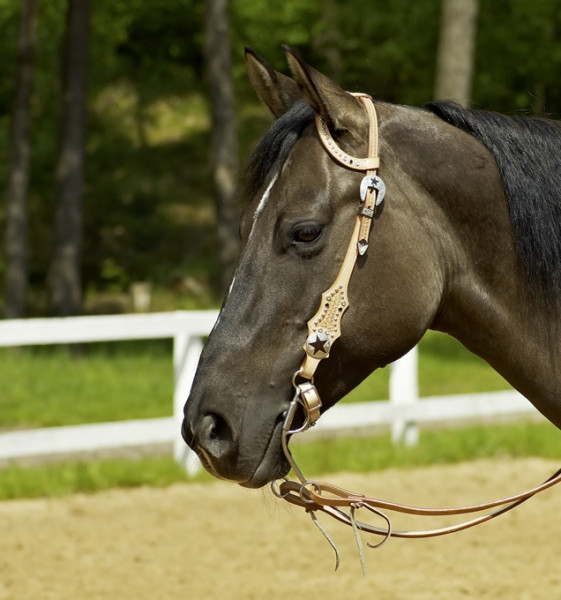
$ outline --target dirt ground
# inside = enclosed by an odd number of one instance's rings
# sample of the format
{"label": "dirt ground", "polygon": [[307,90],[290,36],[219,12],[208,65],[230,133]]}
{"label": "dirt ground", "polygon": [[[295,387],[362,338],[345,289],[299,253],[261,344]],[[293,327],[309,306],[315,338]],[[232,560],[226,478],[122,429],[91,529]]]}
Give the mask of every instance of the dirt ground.
{"label": "dirt ground", "polygon": [[[113,599],[270,600],[304,597],[308,600],[343,599],[420,599],[497,598],[542,600],[559,597],[561,586],[561,489],[551,489],[512,512],[480,527],[448,537],[413,541],[393,539],[380,549],[367,551],[367,577],[362,574],[350,528],[322,519],[339,546],[343,563],[335,573],[333,553],[307,515],[272,497],[271,492],[245,490],[231,483],[179,485],[166,489],[115,490],[88,496],[78,495],[62,499],[0,502],[0,599],[21,600]],[[341,474],[327,479],[344,487],[396,501],[440,506],[489,500],[526,489],[550,475],[558,465],[548,461],[533,459],[484,461],[411,470],[394,470],[368,475]],[[395,518],[395,528],[410,525]]]}

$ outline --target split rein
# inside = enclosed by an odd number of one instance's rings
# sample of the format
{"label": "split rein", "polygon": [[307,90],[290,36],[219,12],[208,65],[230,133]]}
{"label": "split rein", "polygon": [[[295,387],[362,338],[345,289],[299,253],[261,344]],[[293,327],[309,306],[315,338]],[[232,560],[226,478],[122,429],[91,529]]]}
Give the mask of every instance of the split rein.
{"label": "split rein", "polygon": [[[319,310],[308,322],[308,336],[304,345],[305,359],[293,378],[294,397],[284,417],[282,432],[282,446],[284,453],[299,481],[284,480],[271,483],[273,494],[292,504],[304,508],[335,551],[337,570],[340,560],[336,545],[315,514],[322,512],[351,527],[357,544],[362,568],[365,573],[364,551],[360,533],[371,534],[383,538],[376,544],[366,544],[371,548],[379,547],[391,537],[406,538],[422,538],[440,536],[463,530],[490,520],[511,510],[535,495],[561,482],[561,468],[541,484],[520,494],[487,503],[455,508],[420,508],[381,500],[345,490],[335,485],[306,478],[296,463],[288,446],[289,438],[312,427],[319,417],[322,403],[314,384],[314,373],[320,361],[328,357],[332,345],[341,335],[341,318],[348,306],[348,285],[357,259],[366,253],[372,220],[385,195],[385,185],[377,173],[379,167],[377,117],[372,99],[366,94],[353,94],[368,112],[369,121],[368,158],[356,158],[341,150],[333,139],[324,120],[316,114],[316,124],[321,142],[328,153],[344,167],[365,173],[360,185],[360,202],[354,228],[345,257],[335,281],[323,294]],[[456,524],[428,530],[394,530],[389,517],[382,510],[412,515],[436,517],[475,514],[479,515]],[[376,526],[356,519],[356,512],[361,509],[371,513],[381,520],[384,526]],[[293,428],[293,422],[299,407],[304,412],[304,423]]]}

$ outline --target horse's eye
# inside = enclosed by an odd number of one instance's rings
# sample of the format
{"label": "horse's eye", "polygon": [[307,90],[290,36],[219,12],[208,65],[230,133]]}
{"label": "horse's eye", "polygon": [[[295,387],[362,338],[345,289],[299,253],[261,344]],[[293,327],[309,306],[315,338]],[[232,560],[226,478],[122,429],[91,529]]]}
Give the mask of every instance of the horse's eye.
{"label": "horse's eye", "polygon": [[306,225],[298,228],[294,231],[293,236],[293,241],[297,243],[304,244],[308,244],[313,242],[318,239],[322,232],[322,227],[315,225]]}

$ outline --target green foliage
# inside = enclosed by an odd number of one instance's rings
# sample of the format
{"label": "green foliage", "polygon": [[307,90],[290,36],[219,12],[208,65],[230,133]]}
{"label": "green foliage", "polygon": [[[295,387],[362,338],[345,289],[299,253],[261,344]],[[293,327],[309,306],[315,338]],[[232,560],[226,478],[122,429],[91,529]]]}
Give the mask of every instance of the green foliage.
{"label": "green foliage", "polygon": [[[93,4],[91,29],[83,281],[88,293],[125,290],[131,281],[147,278],[162,288],[170,288],[186,277],[194,277],[209,291],[218,279],[213,207],[209,165],[209,123],[204,72],[204,2],[193,0],[146,2],[142,0],[98,0]],[[376,0],[366,9],[355,0],[287,0],[274,6],[264,0],[231,0],[230,8],[233,67],[238,99],[240,146],[244,154],[269,121],[266,111],[258,107],[245,73],[243,47],[250,44],[277,69],[286,70],[281,45],[288,42],[320,69],[337,80],[347,89],[368,91],[385,101],[421,105],[432,98],[441,0]],[[561,95],[557,77],[561,66],[561,12],[552,0],[480,0],[480,9],[473,97],[475,106],[494,110],[561,113]],[[51,0],[40,4],[32,113],[32,174],[30,194],[31,284],[35,311],[40,311],[51,241],[54,175],[60,112],[60,59],[67,1]],[[0,0],[0,54],[4,68],[0,86],[0,183],[5,182],[9,157],[9,128],[14,89],[19,2]],[[0,260],[0,281],[5,268]],[[4,226],[0,203],[0,229]]]}
{"label": "green foliage", "polygon": [[556,115],[561,114],[561,91],[558,84],[558,74],[561,67],[561,12],[557,3],[549,0],[480,0],[481,5],[477,45],[474,90],[475,105],[482,108],[497,110],[509,113],[520,111],[540,114],[544,111]]}

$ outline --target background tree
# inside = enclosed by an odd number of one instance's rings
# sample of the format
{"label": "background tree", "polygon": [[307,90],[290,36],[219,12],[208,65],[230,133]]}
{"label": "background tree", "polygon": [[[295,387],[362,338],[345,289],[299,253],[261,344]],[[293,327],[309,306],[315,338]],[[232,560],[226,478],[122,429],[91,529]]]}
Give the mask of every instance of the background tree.
{"label": "background tree", "polygon": [[48,281],[50,292],[50,306],[52,314],[62,316],[78,314],[81,310],[82,301],[81,278],[81,265],[84,176],[84,157],[86,118],[86,96],[89,38],[90,0],[68,0],[67,16],[63,56],[63,92],[59,157],[56,174],[56,188],[53,248]]}
{"label": "background tree", "polygon": [[[91,6],[90,58],[88,72],[88,142],[86,150],[81,271],[85,311],[123,310],[123,304],[104,304],[107,296],[125,297],[132,281],[151,280],[157,309],[215,307],[221,299],[219,249],[232,258],[237,254],[218,240],[211,157],[211,107],[205,55],[205,3],[198,0],[97,0]],[[280,44],[288,43],[320,71],[336,76],[344,89],[367,92],[384,101],[420,106],[433,99],[442,0],[380,0],[366,13],[358,0],[303,0],[285,0],[272,10],[270,0],[230,0],[231,74],[235,90],[239,156],[243,156],[272,121],[248,84],[243,57],[243,45],[251,45],[276,68],[287,70]],[[474,107],[503,111],[555,115],[561,114],[561,11],[552,0],[480,0],[471,102]],[[30,107],[33,119],[30,140],[32,150],[28,200],[29,278],[27,314],[48,314],[48,293],[45,281],[53,243],[53,181],[61,141],[57,115],[61,106],[60,51],[65,29],[67,0],[42,1],[37,27],[37,42]],[[16,94],[15,77],[0,77],[0,187],[7,189],[10,157],[12,113]],[[20,2],[0,0],[0,58],[7,74],[16,68]],[[0,253],[0,303],[7,298],[5,252]],[[0,229],[7,231],[7,205],[0,201]],[[232,239],[237,238],[237,224],[232,225]]]}
{"label": "background tree", "polygon": [[476,26],[478,10],[478,0],[443,0],[438,51],[435,90],[435,99],[453,100],[465,106],[470,104],[475,48]]}
{"label": "background tree", "polygon": [[217,216],[218,253],[221,270],[221,287],[225,290],[230,280],[238,251],[238,213],[234,200],[237,182],[238,158],[237,126],[235,104],[235,94],[232,71],[228,9],[228,0],[206,0],[205,29],[205,53],[210,94],[211,130],[210,158],[214,188],[214,194]]}
{"label": "background tree", "polygon": [[21,7],[17,63],[17,77],[11,129],[11,156],[6,195],[6,247],[5,302],[4,311],[7,318],[22,318],[26,311],[26,297],[28,285],[28,228],[27,201],[29,182],[30,152],[30,126],[31,120],[30,105],[36,32],[38,0],[22,0]]}

